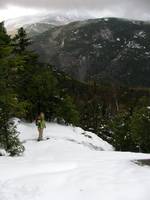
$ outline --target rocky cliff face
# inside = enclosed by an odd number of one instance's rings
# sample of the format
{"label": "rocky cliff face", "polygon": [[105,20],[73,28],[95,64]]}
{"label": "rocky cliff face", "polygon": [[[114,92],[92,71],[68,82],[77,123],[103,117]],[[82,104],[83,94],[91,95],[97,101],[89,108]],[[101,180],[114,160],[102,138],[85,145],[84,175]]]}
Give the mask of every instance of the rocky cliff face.
{"label": "rocky cliff face", "polygon": [[32,48],[40,54],[40,60],[55,65],[58,69],[63,71],[70,75],[74,78],[82,81],[95,80],[99,83],[104,82],[114,82],[131,86],[150,86],[150,24],[142,21],[134,21],[112,18],[105,18],[101,19],[95,19],[70,23],[68,25],[56,27],[48,31],[41,34],[33,39],[34,41]]}

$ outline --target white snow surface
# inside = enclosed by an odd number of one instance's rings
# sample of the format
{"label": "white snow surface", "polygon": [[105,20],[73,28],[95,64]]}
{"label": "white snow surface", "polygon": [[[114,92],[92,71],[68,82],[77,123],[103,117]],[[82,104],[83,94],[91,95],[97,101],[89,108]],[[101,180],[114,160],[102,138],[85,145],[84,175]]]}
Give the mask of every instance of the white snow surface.
{"label": "white snow surface", "polygon": [[135,164],[132,160],[141,159],[150,159],[150,155],[146,154],[125,152],[115,152],[111,145],[99,138],[94,133],[86,132],[79,128],[69,127],[63,126],[56,124],[47,123],[47,127],[45,131],[45,138],[49,137],[51,139],[38,142],[36,141],[37,135],[37,131],[35,125],[21,122],[18,126],[18,129],[21,133],[20,138],[24,143],[26,150],[23,156],[17,157],[7,157],[9,156],[0,157],[0,200],[80,200],[150,200],[150,168],[147,166],[140,166]]}
{"label": "white snow surface", "polygon": [[4,149],[0,149],[0,156],[7,156],[8,155],[6,151]]}

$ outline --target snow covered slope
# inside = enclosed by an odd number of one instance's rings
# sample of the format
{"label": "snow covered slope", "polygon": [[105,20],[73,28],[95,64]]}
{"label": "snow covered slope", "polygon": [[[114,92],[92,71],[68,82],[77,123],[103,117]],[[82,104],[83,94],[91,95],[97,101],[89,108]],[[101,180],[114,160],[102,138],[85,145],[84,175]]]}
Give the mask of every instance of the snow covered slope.
{"label": "snow covered slope", "polygon": [[66,12],[54,11],[56,12],[45,13],[35,14],[37,15],[25,16],[16,18],[7,20],[5,24],[8,32],[10,34],[12,34],[16,32],[16,30],[23,26],[25,28],[29,26],[30,29],[32,25],[34,29],[34,25],[41,23],[41,24],[45,24],[49,25],[58,26],[70,23],[71,22],[80,20],[84,20],[89,18],[93,18],[93,17],[89,12],[85,13],[71,12]]}
{"label": "snow covered slope", "polygon": [[20,137],[24,144],[26,149],[24,156],[15,158],[5,157],[0,157],[0,200],[80,200],[150,200],[150,168],[146,167],[141,167],[130,161],[137,159],[146,159],[150,158],[150,155],[142,154],[114,152],[112,146],[102,140],[92,133],[86,132],[79,128],[67,127],[54,124],[47,124],[47,128],[45,132],[45,138],[48,137],[51,139],[38,142],[34,139],[37,137],[36,128],[34,124],[22,123],[18,125],[18,129],[21,133]]}

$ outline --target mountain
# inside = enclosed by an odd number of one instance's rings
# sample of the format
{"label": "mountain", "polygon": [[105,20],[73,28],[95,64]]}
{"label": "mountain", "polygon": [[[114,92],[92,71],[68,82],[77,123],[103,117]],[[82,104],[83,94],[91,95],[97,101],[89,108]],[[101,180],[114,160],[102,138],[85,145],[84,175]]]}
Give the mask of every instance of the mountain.
{"label": "mountain", "polygon": [[[90,17],[92,17],[89,13],[81,14],[74,12],[65,12],[67,13],[61,12],[59,12],[55,11],[57,12],[45,13],[39,14],[31,16],[25,16],[13,19],[7,20],[5,23],[8,33],[12,35],[17,32],[16,31],[16,30],[21,27],[25,27],[27,29],[27,33],[29,29],[30,30],[29,33],[37,35],[38,32],[41,33],[47,30],[53,26],[58,26],[67,24],[71,22],[80,20],[84,20]],[[43,31],[42,29],[43,26]],[[36,27],[36,32],[35,30]],[[32,29],[33,27],[33,31]]]}
{"label": "mountain", "polygon": [[95,80],[99,83],[104,82],[108,82],[132,86],[144,86],[149,87],[150,85],[150,35],[150,23],[141,21],[130,20],[114,18],[103,18],[99,19],[93,19],[69,23],[69,24],[53,28],[33,38],[32,48],[40,55],[40,60],[43,62],[50,63],[60,70],[72,76],[72,77],[81,81]]}
{"label": "mountain", "polygon": [[56,26],[48,23],[35,23],[33,24],[25,25],[24,27],[29,37],[33,37],[42,33],[55,27]]}

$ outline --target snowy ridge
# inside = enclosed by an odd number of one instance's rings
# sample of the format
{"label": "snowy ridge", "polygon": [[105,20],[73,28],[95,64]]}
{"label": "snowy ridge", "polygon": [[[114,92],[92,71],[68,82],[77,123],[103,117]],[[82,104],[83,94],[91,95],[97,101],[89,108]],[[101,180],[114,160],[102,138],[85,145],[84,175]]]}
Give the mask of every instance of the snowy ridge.
{"label": "snowy ridge", "polygon": [[16,32],[16,30],[23,26],[24,27],[30,26],[35,24],[37,23],[41,23],[48,24],[56,26],[64,25],[74,21],[83,20],[90,18],[94,18],[89,13],[85,13],[71,12],[65,12],[55,11],[57,12],[44,13],[28,16],[19,17],[14,19],[11,19],[7,20],[5,24],[8,31],[10,33]]}
{"label": "snowy ridge", "polygon": [[50,139],[39,142],[35,141],[37,132],[35,125],[20,122],[18,125],[18,129],[21,133],[20,138],[24,143],[26,150],[23,156],[13,158],[7,157],[0,157],[0,200],[51,200],[101,200],[150,200],[150,168],[136,165],[133,160],[150,158],[150,155],[125,152],[127,153],[111,151],[113,150],[112,146],[99,138],[94,133],[86,132],[79,128],[67,127],[56,124],[47,124],[47,128],[45,132],[45,137],[50,137]]}
{"label": "snowy ridge", "polygon": [[[57,141],[57,142],[61,141],[67,143],[74,143],[78,145],[84,146],[91,149],[96,150],[105,150],[110,151],[108,150],[113,150],[113,148],[111,145],[104,141],[96,135],[90,132],[84,131],[83,129],[75,127],[69,127],[56,124],[53,124],[47,123],[47,127],[45,131],[45,136],[43,137],[47,138],[47,137],[51,139],[51,141]],[[20,137],[21,141],[25,142],[32,141],[36,138],[37,132],[36,128],[34,124],[29,124],[28,127],[28,133],[26,133],[27,124],[26,123],[22,123],[18,125],[18,129],[21,133]]]}

